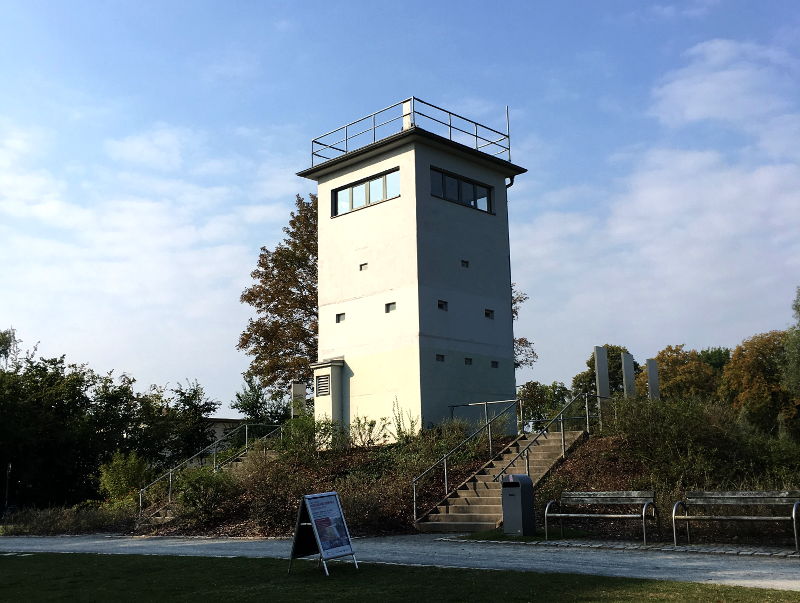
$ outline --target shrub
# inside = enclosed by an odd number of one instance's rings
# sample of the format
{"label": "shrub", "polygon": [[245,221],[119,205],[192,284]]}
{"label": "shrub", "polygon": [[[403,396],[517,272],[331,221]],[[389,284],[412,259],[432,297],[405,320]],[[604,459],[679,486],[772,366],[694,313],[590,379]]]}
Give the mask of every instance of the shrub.
{"label": "shrub", "polygon": [[214,472],[211,468],[187,469],[179,475],[179,498],[181,505],[180,514],[188,519],[206,523],[219,516],[224,504],[236,496],[239,491],[238,483],[228,471],[220,471]]}
{"label": "shrub", "polygon": [[134,528],[137,516],[138,508],[130,502],[110,504],[94,501],[86,501],[72,507],[55,507],[43,509],[23,509],[4,518],[5,524],[2,529],[2,535],[37,535],[76,534],[106,532],[129,532]]}
{"label": "shrub", "polygon": [[138,457],[135,452],[124,454],[117,450],[113,455],[111,461],[100,466],[100,491],[112,501],[121,500],[131,496],[141,488],[149,481],[150,471],[146,462]]}

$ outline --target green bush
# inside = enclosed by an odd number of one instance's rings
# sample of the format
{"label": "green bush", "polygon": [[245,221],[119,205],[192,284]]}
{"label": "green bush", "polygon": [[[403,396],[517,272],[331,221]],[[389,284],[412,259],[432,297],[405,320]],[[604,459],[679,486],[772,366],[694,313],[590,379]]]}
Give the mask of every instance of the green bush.
{"label": "green bush", "polygon": [[113,455],[111,461],[100,466],[100,491],[112,501],[122,500],[132,496],[149,481],[151,473],[147,463],[134,452],[127,454],[117,451]]}
{"label": "green bush", "polygon": [[206,523],[220,516],[224,510],[224,505],[236,497],[240,490],[236,479],[227,471],[219,471],[215,472],[209,468],[204,467],[200,468],[183,470],[178,479],[179,500],[181,504],[180,515],[190,520]]}

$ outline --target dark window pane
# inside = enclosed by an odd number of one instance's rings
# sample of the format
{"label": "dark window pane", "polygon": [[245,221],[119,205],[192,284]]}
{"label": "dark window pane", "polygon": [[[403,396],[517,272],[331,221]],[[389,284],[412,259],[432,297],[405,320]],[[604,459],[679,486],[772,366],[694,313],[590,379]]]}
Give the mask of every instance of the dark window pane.
{"label": "dark window pane", "polygon": [[470,183],[461,181],[461,202],[466,205],[475,207],[475,186]]}
{"label": "dark window pane", "polygon": [[395,171],[390,173],[386,175],[386,198],[389,199],[400,195],[400,176],[399,171]]}
{"label": "dark window pane", "polygon": [[376,203],[384,199],[383,188],[383,177],[375,179],[369,182],[369,199],[370,203]]}
{"label": "dark window pane", "polygon": [[453,201],[458,201],[459,188],[459,184],[458,180],[452,177],[445,175],[445,199]]}
{"label": "dark window pane", "polygon": [[476,207],[484,211],[490,211],[489,192],[487,188],[480,186],[476,186]]}
{"label": "dark window pane", "polygon": [[441,172],[431,169],[430,173],[431,175],[431,193],[433,196],[442,197],[444,196],[443,185],[443,175]]}

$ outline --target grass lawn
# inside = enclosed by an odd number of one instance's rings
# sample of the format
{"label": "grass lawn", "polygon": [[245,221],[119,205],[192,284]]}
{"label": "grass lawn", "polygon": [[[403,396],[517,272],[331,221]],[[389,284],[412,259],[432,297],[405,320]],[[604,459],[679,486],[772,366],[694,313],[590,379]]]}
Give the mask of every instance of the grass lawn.
{"label": "grass lawn", "polygon": [[0,555],[0,600],[5,601],[217,601],[377,601],[381,603],[392,601],[452,601],[460,603],[472,601],[694,601],[800,601],[800,593],[734,587],[575,575],[426,568],[364,564],[357,570],[349,563],[330,563],[331,576],[326,578],[314,562],[296,561],[291,575],[287,575],[288,561],[271,559],[75,554]]}

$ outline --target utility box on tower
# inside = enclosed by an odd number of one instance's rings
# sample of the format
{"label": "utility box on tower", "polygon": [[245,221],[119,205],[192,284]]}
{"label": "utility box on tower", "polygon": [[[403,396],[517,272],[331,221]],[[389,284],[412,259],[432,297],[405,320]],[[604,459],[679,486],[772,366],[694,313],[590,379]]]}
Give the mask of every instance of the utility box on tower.
{"label": "utility box on tower", "polygon": [[318,182],[318,243],[319,359],[314,366],[315,416],[332,418],[347,426],[355,416],[395,419],[425,427],[450,417],[449,405],[515,398],[515,389],[507,190],[516,176],[527,171],[510,162],[510,136],[416,99],[411,98],[312,140],[312,166],[298,174]]}

